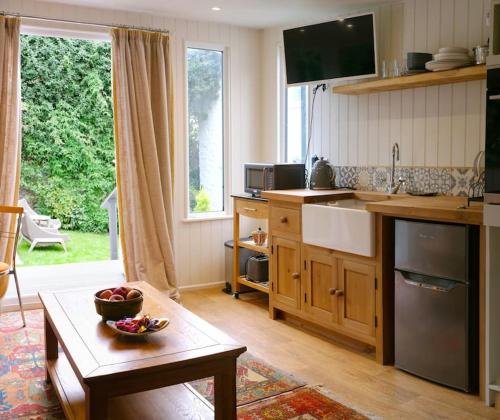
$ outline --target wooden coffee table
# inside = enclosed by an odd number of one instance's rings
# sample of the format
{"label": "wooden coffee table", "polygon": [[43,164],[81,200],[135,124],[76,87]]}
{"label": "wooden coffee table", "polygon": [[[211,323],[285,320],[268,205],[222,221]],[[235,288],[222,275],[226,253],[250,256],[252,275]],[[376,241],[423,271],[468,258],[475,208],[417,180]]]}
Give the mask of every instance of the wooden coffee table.
{"label": "wooden coffee table", "polygon": [[[68,419],[104,419],[115,410],[108,407],[109,400],[114,397],[162,388],[173,391],[173,396],[161,396],[153,401],[151,396],[160,391],[145,392],[135,399],[141,401],[150,401],[139,409],[132,407],[126,411],[139,410],[141,418],[165,418],[165,414],[155,416],[146,411],[150,407],[155,410],[161,410],[162,401],[179,401],[181,393],[185,398],[186,390],[173,385],[211,376],[215,376],[215,419],[236,419],[236,358],[247,349],[144,282],[126,284],[142,290],[144,297],[143,313],[170,318],[170,325],[163,331],[141,338],[120,336],[103,323],[100,316],[96,314],[93,299],[94,288],[45,293],[38,294],[44,307],[47,377],[53,384]],[[64,351],[58,354],[58,342]]]}

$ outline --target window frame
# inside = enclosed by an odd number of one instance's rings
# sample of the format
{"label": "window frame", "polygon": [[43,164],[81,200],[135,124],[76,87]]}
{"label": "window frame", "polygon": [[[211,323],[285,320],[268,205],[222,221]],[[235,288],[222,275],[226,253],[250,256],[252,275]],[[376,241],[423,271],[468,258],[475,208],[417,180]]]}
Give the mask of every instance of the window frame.
{"label": "window frame", "polygon": [[[277,129],[278,133],[278,155],[280,162],[287,163],[287,132],[288,94],[288,86],[286,82],[286,75],[284,49],[282,45],[278,46],[277,57],[278,63],[277,67],[278,91],[279,96],[277,114],[278,112],[278,125]],[[308,85],[305,87],[307,96],[306,101],[306,106],[307,112],[305,124],[306,132],[305,146],[307,151],[307,144],[309,136],[309,122],[311,110],[311,86]],[[300,87],[295,85],[289,87]]]}
{"label": "window frame", "polygon": [[91,41],[99,41],[110,42],[112,41],[111,30],[108,28],[103,28],[98,25],[83,23],[64,22],[40,20],[41,19],[23,17],[21,20],[21,25],[20,30],[21,34],[61,38],[72,39],[77,39]]}
{"label": "window frame", "polygon": [[309,104],[309,91],[308,87],[304,86],[286,86],[285,84],[284,95],[285,99],[283,112],[284,114],[284,141],[283,148],[284,158],[284,162],[291,163],[303,163],[303,161],[299,162],[288,162],[288,129],[287,125],[288,119],[288,106],[289,88],[294,88],[296,87],[301,89],[301,96],[305,94],[305,102],[301,97],[302,106],[304,106],[306,111],[306,115],[301,117],[305,138],[303,139],[302,150],[304,160],[306,151],[307,153],[307,149],[309,126],[309,111],[310,113]]}
{"label": "window frame", "polygon": [[[194,222],[227,219],[233,218],[232,212],[231,201],[229,198],[229,191],[231,191],[230,162],[229,158],[231,150],[229,138],[230,128],[230,63],[230,50],[228,46],[224,44],[199,42],[193,41],[185,41],[183,46],[184,102],[184,167],[185,165],[183,186],[184,194],[184,222]],[[188,77],[187,52],[189,48],[210,50],[222,52],[223,67],[222,82],[222,114],[223,122],[222,126],[223,144],[223,210],[219,211],[199,213],[190,213],[189,190],[189,130]]]}

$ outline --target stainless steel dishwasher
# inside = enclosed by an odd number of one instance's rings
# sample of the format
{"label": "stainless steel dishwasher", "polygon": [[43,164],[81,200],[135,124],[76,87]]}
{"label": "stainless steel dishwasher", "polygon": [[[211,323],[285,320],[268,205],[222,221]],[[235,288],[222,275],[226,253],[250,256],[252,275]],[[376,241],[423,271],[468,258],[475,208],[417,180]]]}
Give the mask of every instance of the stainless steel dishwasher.
{"label": "stainless steel dishwasher", "polygon": [[478,259],[478,230],[475,226],[396,220],[395,229],[395,366],[411,373],[448,386],[470,392],[475,391],[478,384],[478,287],[479,280]]}

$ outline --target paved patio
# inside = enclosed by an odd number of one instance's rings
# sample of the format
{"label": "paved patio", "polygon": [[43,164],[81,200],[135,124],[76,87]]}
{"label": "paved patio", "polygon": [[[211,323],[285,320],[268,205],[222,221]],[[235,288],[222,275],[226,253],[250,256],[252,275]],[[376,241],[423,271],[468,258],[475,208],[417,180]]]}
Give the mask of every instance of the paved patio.
{"label": "paved patio", "polygon": [[[21,267],[18,266],[18,273],[23,303],[26,308],[32,308],[41,307],[37,295],[39,291],[59,290],[91,286],[95,286],[97,291],[100,287],[104,288],[108,286],[117,284],[124,281],[123,267],[121,260],[110,260],[106,261],[65,264],[45,266]],[[11,275],[9,286],[5,297],[0,302],[0,311],[18,310],[18,304],[14,279]]]}

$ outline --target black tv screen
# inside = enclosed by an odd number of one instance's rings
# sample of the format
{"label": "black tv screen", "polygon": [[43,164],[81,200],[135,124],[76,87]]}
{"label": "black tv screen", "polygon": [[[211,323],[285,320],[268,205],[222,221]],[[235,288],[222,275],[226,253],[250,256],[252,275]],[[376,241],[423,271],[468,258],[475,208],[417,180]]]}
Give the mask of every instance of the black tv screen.
{"label": "black tv screen", "polygon": [[373,13],[367,14],[283,31],[287,84],[289,85],[309,83],[341,78],[353,78],[363,76],[376,76],[376,64],[374,18]]}

